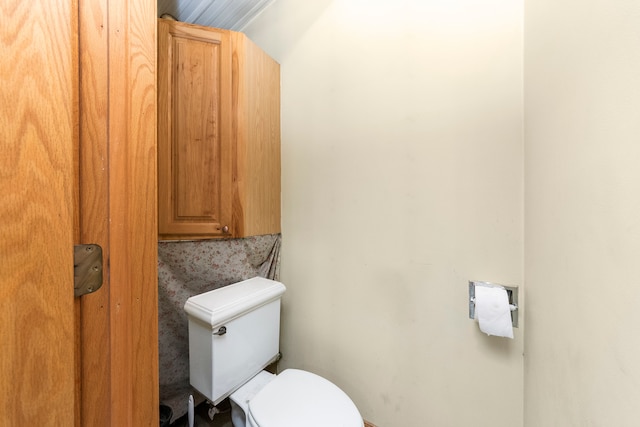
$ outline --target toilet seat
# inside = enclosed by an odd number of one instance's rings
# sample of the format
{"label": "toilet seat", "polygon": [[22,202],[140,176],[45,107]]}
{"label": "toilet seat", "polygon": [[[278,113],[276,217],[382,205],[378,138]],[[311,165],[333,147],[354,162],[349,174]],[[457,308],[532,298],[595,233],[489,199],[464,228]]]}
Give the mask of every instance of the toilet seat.
{"label": "toilet seat", "polygon": [[287,369],[278,375],[261,390],[254,398],[249,401],[248,420],[250,426],[257,427],[301,427],[363,427],[363,421],[355,405],[343,391],[331,382],[317,375],[305,371],[293,369]]}

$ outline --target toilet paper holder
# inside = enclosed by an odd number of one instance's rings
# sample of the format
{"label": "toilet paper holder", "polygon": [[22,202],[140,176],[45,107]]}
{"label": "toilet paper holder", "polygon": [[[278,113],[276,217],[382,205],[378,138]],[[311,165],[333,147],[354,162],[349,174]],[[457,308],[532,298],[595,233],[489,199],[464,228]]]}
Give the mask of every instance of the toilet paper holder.
{"label": "toilet paper holder", "polygon": [[497,287],[505,289],[507,293],[511,312],[512,323],[513,327],[518,327],[518,287],[505,286],[488,282],[478,281],[469,281],[469,319],[475,319],[475,286]]}

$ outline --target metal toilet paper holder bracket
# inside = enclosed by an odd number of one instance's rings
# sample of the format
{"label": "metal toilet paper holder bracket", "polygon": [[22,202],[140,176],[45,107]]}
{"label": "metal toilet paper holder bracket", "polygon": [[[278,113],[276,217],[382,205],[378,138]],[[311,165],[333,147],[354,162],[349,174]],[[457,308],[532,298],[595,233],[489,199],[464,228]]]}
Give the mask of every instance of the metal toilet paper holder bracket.
{"label": "metal toilet paper holder bracket", "polygon": [[511,312],[512,323],[513,327],[518,328],[518,287],[505,286],[488,282],[476,281],[469,281],[469,319],[475,319],[475,286],[496,287],[505,289],[507,293]]}

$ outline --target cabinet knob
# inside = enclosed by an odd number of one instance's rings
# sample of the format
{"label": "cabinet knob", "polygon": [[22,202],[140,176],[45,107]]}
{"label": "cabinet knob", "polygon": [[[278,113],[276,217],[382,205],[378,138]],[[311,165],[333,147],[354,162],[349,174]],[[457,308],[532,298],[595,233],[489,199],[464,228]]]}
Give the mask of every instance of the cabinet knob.
{"label": "cabinet knob", "polygon": [[224,233],[228,233],[229,231],[229,227],[225,225],[226,226],[223,226],[221,231]]}

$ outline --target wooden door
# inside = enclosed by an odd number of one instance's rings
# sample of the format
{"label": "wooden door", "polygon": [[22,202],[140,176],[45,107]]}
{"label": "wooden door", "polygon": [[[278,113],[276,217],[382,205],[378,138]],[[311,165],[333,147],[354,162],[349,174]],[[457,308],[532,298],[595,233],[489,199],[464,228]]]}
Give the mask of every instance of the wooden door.
{"label": "wooden door", "polygon": [[158,39],[159,65],[158,70],[159,112],[158,151],[159,171],[159,231],[161,238],[218,237],[229,237],[233,235],[232,214],[232,80],[232,58],[229,31],[215,29],[160,19],[158,23]]}
{"label": "wooden door", "polygon": [[76,107],[77,67],[75,41],[77,27],[74,2],[68,0],[63,2],[7,0],[3,2],[0,28],[1,62],[0,109],[1,113],[0,138],[0,192],[2,199],[0,206],[0,414],[0,426],[73,426],[76,412],[76,386],[74,340],[73,254],[74,226],[74,144],[76,133]]}
{"label": "wooden door", "polygon": [[[0,327],[0,426],[158,426],[157,317],[157,264],[155,33],[156,1],[90,0],[31,1],[7,0],[2,3],[0,34],[2,84],[0,88]],[[73,296],[73,243],[100,243],[105,253],[104,286],[95,293],[75,300]]]}

